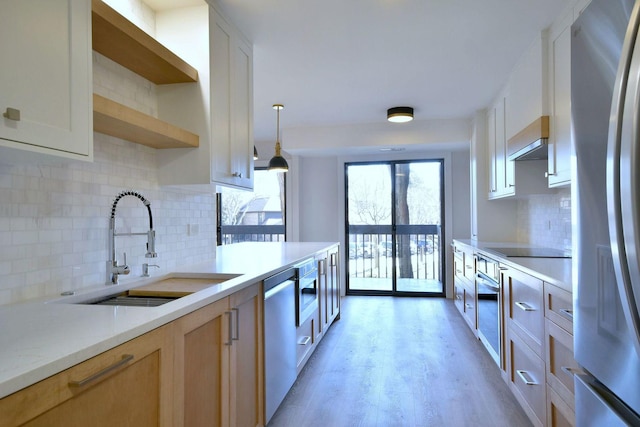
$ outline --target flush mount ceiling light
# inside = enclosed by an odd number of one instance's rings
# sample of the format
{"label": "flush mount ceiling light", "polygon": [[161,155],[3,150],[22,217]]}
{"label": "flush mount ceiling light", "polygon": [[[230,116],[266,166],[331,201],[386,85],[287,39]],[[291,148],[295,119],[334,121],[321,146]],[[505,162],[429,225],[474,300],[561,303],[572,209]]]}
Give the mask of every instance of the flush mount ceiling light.
{"label": "flush mount ceiling light", "polygon": [[273,107],[277,112],[277,134],[275,148],[275,155],[270,161],[268,166],[268,170],[278,172],[287,172],[289,168],[286,160],[282,157],[281,152],[281,147],[279,139],[279,132],[280,128],[279,121],[280,111],[285,107],[281,104],[274,104]]}
{"label": "flush mount ceiling light", "polygon": [[412,107],[402,106],[404,107],[394,107],[387,110],[387,120],[391,122],[398,123],[404,123],[413,120],[413,113],[414,111]]}

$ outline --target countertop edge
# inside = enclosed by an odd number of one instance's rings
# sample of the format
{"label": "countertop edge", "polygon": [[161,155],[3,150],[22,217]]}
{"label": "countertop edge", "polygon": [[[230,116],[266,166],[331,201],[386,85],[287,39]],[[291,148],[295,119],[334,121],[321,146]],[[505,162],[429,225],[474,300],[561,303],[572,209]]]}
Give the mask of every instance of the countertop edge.
{"label": "countertop edge", "polygon": [[[524,257],[510,258],[499,256],[494,252],[484,249],[488,247],[513,246],[524,247],[532,247],[529,245],[519,243],[501,242],[477,242],[465,239],[453,239],[453,244],[457,243],[463,245],[480,252],[484,255],[539,279],[545,282],[560,288],[568,292],[572,292],[572,282],[571,278],[572,258],[542,258]],[[545,263],[554,267],[546,268]]]}
{"label": "countertop edge", "polygon": [[[131,326],[124,326],[105,337],[88,337],[81,342],[89,344],[71,345],[67,353],[49,357],[43,356],[25,366],[11,366],[20,364],[21,360],[13,360],[0,371],[0,398],[5,397],[144,334],[167,324],[183,316],[253,285],[278,272],[291,267],[304,260],[339,246],[339,242],[299,242],[285,243],[266,243],[273,248],[280,247],[289,259],[279,265],[241,275],[226,282],[200,291],[159,307],[149,308],[135,307],[131,314],[131,319],[127,319],[126,309],[124,316]],[[50,297],[8,306],[0,306],[0,320],[4,316],[10,320],[20,318],[19,314],[7,314],[8,311],[20,311],[24,313],[43,311],[42,307],[48,307],[51,316],[62,315],[56,311],[61,312],[66,306],[68,313],[68,324],[77,316],[81,318],[90,311],[94,314],[98,314],[96,309],[107,314],[113,307],[88,306],[80,304],[66,303],[59,297]],[[229,269],[221,267],[218,256],[225,251],[219,246],[215,260],[185,267],[166,275],[156,277],[182,277],[205,278],[213,274],[230,274]],[[149,280],[131,281],[122,290],[141,285]],[[17,349],[26,352],[33,352],[33,346],[24,345],[24,349]],[[9,361],[0,355],[0,366]],[[243,249],[250,248],[251,244],[243,244]],[[104,293],[104,287],[94,288]],[[84,295],[90,295],[93,291],[87,291]],[[289,253],[287,247],[293,248]],[[241,273],[236,271],[231,274]]]}

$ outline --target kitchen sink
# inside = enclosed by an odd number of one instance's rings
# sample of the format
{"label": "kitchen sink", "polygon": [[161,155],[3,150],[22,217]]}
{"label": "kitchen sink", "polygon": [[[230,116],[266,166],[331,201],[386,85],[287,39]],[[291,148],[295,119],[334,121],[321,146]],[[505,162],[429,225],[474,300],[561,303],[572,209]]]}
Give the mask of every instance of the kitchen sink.
{"label": "kitchen sink", "polygon": [[54,301],[60,303],[95,305],[141,307],[156,307],[207,288],[240,276],[236,274],[217,274],[202,278],[176,277],[163,279],[137,287],[126,290],[122,290],[114,293],[114,289],[103,289],[92,296],[84,295],[78,295]]}
{"label": "kitchen sink", "polygon": [[107,297],[94,302],[86,302],[81,304],[99,305],[118,306],[143,307],[156,307],[175,300],[180,297],[169,297],[149,296],[129,295],[128,292],[123,293]]}

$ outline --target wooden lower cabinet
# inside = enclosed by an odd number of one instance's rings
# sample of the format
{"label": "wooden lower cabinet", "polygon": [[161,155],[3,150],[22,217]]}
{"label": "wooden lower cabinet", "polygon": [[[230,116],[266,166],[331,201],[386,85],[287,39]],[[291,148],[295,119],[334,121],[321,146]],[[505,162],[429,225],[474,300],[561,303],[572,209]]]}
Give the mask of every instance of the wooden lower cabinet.
{"label": "wooden lower cabinet", "polygon": [[234,336],[233,343],[230,348],[230,426],[247,427],[253,427],[264,424],[264,373],[263,362],[264,358],[263,349],[264,348],[262,331],[263,307],[263,293],[260,284],[254,285],[229,296],[231,309],[235,316],[237,332]]}
{"label": "wooden lower cabinet", "polygon": [[176,320],[175,359],[175,401],[176,405],[174,426],[222,426],[229,421],[229,406],[222,403],[229,400],[228,382],[223,373],[228,372],[230,356],[227,343],[230,339],[229,327],[230,325],[228,299],[223,299]]}
{"label": "wooden lower cabinet", "polygon": [[339,262],[339,247],[335,247],[326,252],[316,255],[316,259],[318,271],[319,312],[319,322],[316,328],[316,332],[318,339],[327,330],[335,319],[339,318],[340,310],[340,300],[341,296]]}
{"label": "wooden lower cabinet", "polygon": [[547,385],[547,426],[552,427],[575,427],[575,410],[560,397],[551,386]]}
{"label": "wooden lower cabinet", "polygon": [[339,247],[334,248],[329,250],[327,281],[327,309],[329,324],[339,317],[340,313],[341,290],[340,281],[340,264],[339,260],[340,258]]}
{"label": "wooden lower cabinet", "polygon": [[0,400],[0,427],[28,426],[65,427],[73,426],[188,427],[211,426],[255,427],[264,424],[263,392],[262,291],[260,284],[255,284],[136,338]]}
{"label": "wooden lower cabinet", "polygon": [[573,346],[573,323],[572,294],[551,284],[544,283],[545,297],[545,338],[547,397],[547,422],[549,427],[575,426],[575,407],[574,374],[582,370],[574,359]]}
{"label": "wooden lower cabinet", "polygon": [[524,410],[534,425],[543,427],[546,423],[546,394],[545,371],[545,363],[525,342],[513,329],[509,329],[507,333],[508,350],[508,375],[509,387]]}
{"label": "wooden lower cabinet", "polygon": [[262,376],[262,359],[260,326],[261,310],[260,286],[256,284],[227,298],[215,302],[177,320],[175,331],[175,397],[176,407],[173,425],[190,427],[207,426],[236,426],[240,427],[261,425],[263,417]]}
{"label": "wooden lower cabinet", "polygon": [[172,426],[172,396],[173,366],[172,325],[167,325],[147,333],[0,400],[0,426],[45,426],[49,427],[88,426]]}

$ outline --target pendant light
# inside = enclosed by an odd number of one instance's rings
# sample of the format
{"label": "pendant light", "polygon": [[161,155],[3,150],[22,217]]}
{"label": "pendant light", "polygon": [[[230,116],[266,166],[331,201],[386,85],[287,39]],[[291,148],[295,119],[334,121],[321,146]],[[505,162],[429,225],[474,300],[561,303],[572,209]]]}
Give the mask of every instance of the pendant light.
{"label": "pendant light", "polygon": [[404,107],[395,107],[388,109],[387,113],[387,117],[388,121],[396,123],[404,123],[413,120],[413,112],[414,112],[412,107],[408,107],[402,106]]}
{"label": "pendant light", "polygon": [[256,146],[254,145],[253,159],[256,160],[258,160],[258,154]]}
{"label": "pendant light", "polygon": [[280,128],[279,121],[280,111],[285,107],[281,104],[274,104],[273,107],[277,112],[277,134],[275,148],[275,156],[271,159],[269,163],[268,170],[278,172],[287,172],[289,168],[286,159],[283,158],[281,154],[281,147],[279,137],[279,132]]}

